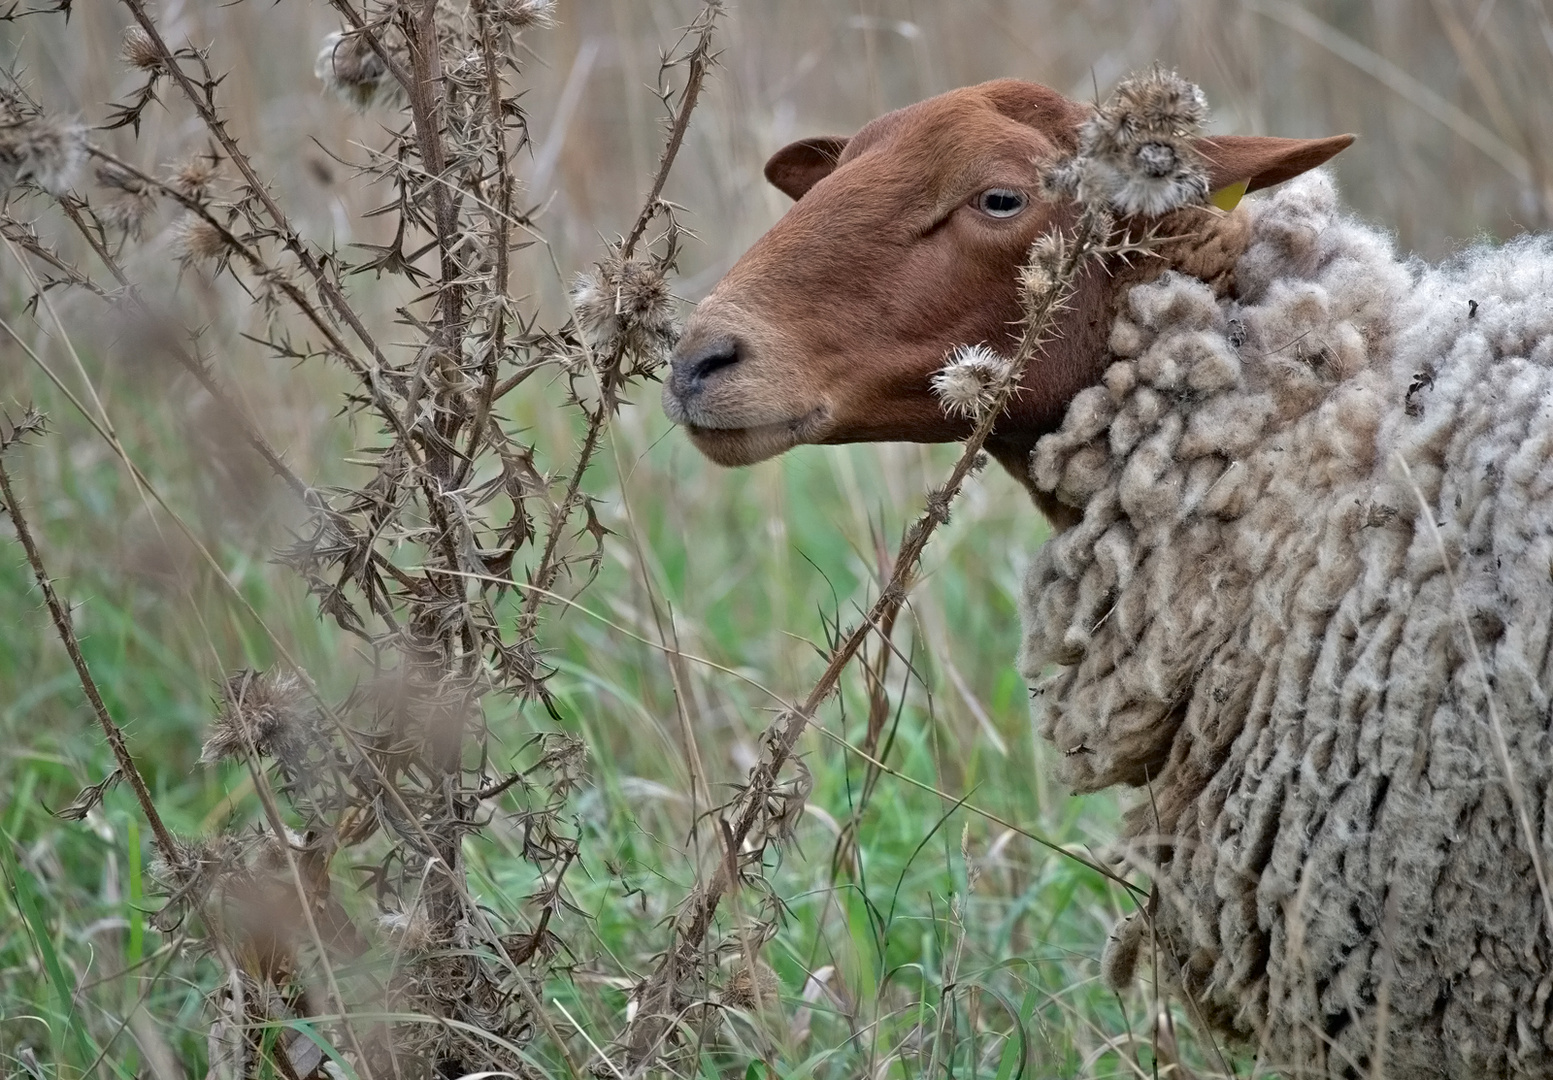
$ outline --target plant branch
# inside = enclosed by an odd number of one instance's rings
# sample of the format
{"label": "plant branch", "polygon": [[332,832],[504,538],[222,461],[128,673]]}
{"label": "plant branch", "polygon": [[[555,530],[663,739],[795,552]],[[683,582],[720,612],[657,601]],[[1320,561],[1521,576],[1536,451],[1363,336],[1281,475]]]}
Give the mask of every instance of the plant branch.
{"label": "plant branch", "polygon": [[157,847],[169,867],[179,867],[180,859],[176,842],[164,823],[147,786],[129,750],[121,729],[112,719],[79,645],[67,607],[56,592],[2,459],[0,461],[0,493],[36,580],[43,594],[57,633],[64,645],[97,721],[107,739],[121,774],[129,783],[144,816],[152,829]]}

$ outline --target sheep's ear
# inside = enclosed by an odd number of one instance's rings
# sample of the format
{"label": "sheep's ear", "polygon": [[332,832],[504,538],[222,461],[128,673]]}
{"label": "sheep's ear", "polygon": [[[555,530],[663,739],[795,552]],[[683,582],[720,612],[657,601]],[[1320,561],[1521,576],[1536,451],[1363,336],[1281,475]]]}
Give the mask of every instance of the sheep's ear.
{"label": "sheep's ear", "polygon": [[1355,135],[1346,134],[1319,139],[1292,139],[1258,136],[1225,136],[1200,138],[1195,144],[1208,166],[1212,202],[1224,209],[1232,209],[1243,194],[1283,182],[1321,165],[1353,143]]}
{"label": "sheep's ear", "polygon": [[771,184],[795,200],[799,199],[815,184],[833,171],[849,140],[844,137],[822,136],[796,141],[776,152],[765,165],[764,175]]}

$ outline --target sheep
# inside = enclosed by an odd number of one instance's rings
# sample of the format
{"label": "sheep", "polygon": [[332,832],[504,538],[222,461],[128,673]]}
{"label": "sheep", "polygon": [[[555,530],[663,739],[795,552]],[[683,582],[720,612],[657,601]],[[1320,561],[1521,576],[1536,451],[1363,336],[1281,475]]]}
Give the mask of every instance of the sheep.
{"label": "sheep", "polygon": [[1035,444],[1032,481],[1083,516],[1037,552],[1024,588],[1022,671],[1033,679],[1062,664],[1041,686],[1043,735],[1061,750],[1065,778],[1077,792],[1146,784],[1124,827],[1129,861],[1148,870],[1160,902],[1119,929],[1104,961],[1109,982],[1127,983],[1143,937],[1153,934],[1180,985],[1215,1026],[1258,1042],[1265,1062],[1301,1075],[1369,1076],[1378,1058],[1397,1077],[1553,1076],[1547,800],[1553,789],[1553,711],[1553,244],[1545,237],[1466,252],[1440,269],[1403,263],[1383,235],[1340,215],[1332,182],[1318,172],[1247,205],[1251,241],[1235,267],[1236,293],[1220,298],[1203,281],[1173,272],[1131,290],[1109,336],[1110,364],[1100,384],[1076,395],[1060,428]]}
{"label": "sheep", "polygon": [[[1116,855],[1152,879],[1149,906],[1117,928],[1101,964],[1112,986],[1129,982],[1145,947],[1209,1025],[1257,1046],[1261,1063],[1302,1077],[1553,1077],[1553,900],[1546,804],[1553,791],[1553,246],[1545,237],[1467,251],[1440,268],[1402,261],[1386,237],[1342,214],[1322,163],[1350,140],[1197,143],[1210,163],[1209,190],[1281,186],[1228,212],[1176,211],[1192,238],[1145,267],[1093,271],[989,447],[1059,528],[1035,556],[1024,589],[1021,671],[1038,686],[1041,728],[1074,791],[1138,787]],[[995,213],[1035,188],[1031,177],[1073,151],[1089,110],[1043,88],[1005,82],[959,91],[875,121],[852,140],[813,140],[778,152],[767,173],[799,200],[691,316],[665,385],[665,407],[713,460],[742,465],[801,442],[961,438],[967,425],[936,406],[931,375],[952,347],[990,340],[1018,313],[1009,280],[1032,237],[1072,219],[1030,197],[1008,218]]]}

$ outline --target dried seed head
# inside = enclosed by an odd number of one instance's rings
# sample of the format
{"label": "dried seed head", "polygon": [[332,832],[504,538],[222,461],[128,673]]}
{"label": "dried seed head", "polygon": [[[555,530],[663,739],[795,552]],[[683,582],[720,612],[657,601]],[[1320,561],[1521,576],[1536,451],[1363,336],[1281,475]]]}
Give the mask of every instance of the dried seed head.
{"label": "dried seed head", "polygon": [[104,224],[120,230],[127,236],[138,239],[143,236],[145,222],[156,209],[156,196],[148,186],[132,175],[114,170],[102,170],[98,172],[98,181],[113,194],[97,208],[97,215]]}
{"label": "dried seed head", "polygon": [[612,259],[596,265],[593,273],[581,273],[575,278],[571,297],[578,327],[597,357],[606,358],[619,347],[639,363],[654,367],[666,361],[679,334],[672,298],[665,276],[658,268],[644,261]]}
{"label": "dried seed head", "polygon": [[64,195],[75,182],[86,155],[86,129],[82,126],[43,116],[18,116],[6,110],[0,112],[0,194],[26,181],[54,196]]}
{"label": "dried seed head", "polygon": [[1068,238],[1063,232],[1049,232],[1041,235],[1032,245],[1025,265],[1021,271],[1021,283],[1028,294],[1045,291],[1057,286],[1069,271],[1070,246]]}
{"label": "dried seed head", "polygon": [[945,365],[931,378],[931,388],[938,397],[945,413],[952,417],[963,417],[979,422],[996,403],[998,392],[1011,374],[1012,362],[985,345],[958,346],[951,352]]}
{"label": "dried seed head", "polygon": [[362,110],[378,105],[393,104],[398,98],[401,88],[364,35],[336,31],[326,36],[315,61],[315,74],[323,83],[326,89],[344,102]]}
{"label": "dried seed head", "polygon": [[780,983],[775,971],[765,962],[756,958],[753,967],[746,961],[741,962],[724,987],[720,995],[722,1003],[731,1007],[747,1010],[758,1008],[771,1009],[779,1005]]}
{"label": "dried seed head", "polygon": [[146,222],[156,209],[156,197],[148,190],[142,189],[138,191],[127,191],[103,205],[97,213],[104,224],[119,230],[127,237],[137,240],[144,238]]}
{"label": "dried seed head", "polygon": [[182,194],[192,199],[201,199],[208,194],[209,188],[219,174],[221,159],[215,152],[193,156],[177,166],[170,181],[171,185]]}
{"label": "dried seed head", "polygon": [[1149,72],[1132,75],[1117,86],[1111,97],[1083,127],[1081,153],[1102,154],[1129,152],[1154,141],[1172,144],[1192,138],[1208,118],[1207,101],[1200,88],[1156,64]]}
{"label": "dried seed head", "polygon": [[1019,269],[1018,278],[1021,291],[1028,299],[1045,298],[1060,283],[1049,258],[1037,258],[1032,250],[1032,257]]}
{"label": "dried seed head", "polygon": [[975,856],[971,846],[969,821],[963,824],[960,845],[961,856],[966,870],[967,884],[967,893],[974,893],[981,877],[982,869],[981,861]]}
{"label": "dried seed head", "polygon": [[543,27],[551,25],[553,21],[554,0],[497,0],[489,9],[490,14],[498,21],[515,30],[520,30],[532,26]]}
{"label": "dried seed head", "polygon": [[1132,76],[1119,85],[1112,97],[1079,128],[1079,154],[1048,169],[1042,185],[1051,194],[1073,197],[1086,204],[1098,203],[1124,215],[1156,216],[1181,207],[1205,202],[1208,194],[1208,177],[1193,140],[1207,116],[1206,100],[1199,87],[1156,65],[1149,72]]}
{"label": "dried seed head", "polygon": [[209,221],[197,214],[191,213],[186,215],[174,226],[173,247],[181,262],[186,264],[201,263],[213,263],[219,265],[230,255],[231,249],[223,232]]}
{"label": "dried seed head", "polygon": [[132,68],[147,72],[155,72],[160,70],[164,63],[163,58],[151,36],[140,25],[132,25],[126,29],[121,46],[121,58]]}
{"label": "dried seed head", "polygon": [[296,760],[308,742],[310,722],[305,710],[306,693],[300,678],[288,672],[242,670],[228,678],[222,688],[219,712],[208,733],[202,752],[201,761],[214,762],[226,758],[244,759],[252,750],[259,756],[271,756],[284,761]]}
{"label": "dried seed head", "polygon": [[150,875],[169,895],[175,903],[169,907],[181,907],[184,901],[203,904],[222,879],[239,870],[243,864],[242,844],[235,836],[223,834],[191,841],[175,837],[173,857],[170,861],[165,853],[159,851],[149,867]]}
{"label": "dried seed head", "polygon": [[382,912],[378,918],[378,926],[394,943],[397,948],[412,952],[431,948],[435,943],[435,929],[424,911],[419,906],[411,912],[393,911]]}

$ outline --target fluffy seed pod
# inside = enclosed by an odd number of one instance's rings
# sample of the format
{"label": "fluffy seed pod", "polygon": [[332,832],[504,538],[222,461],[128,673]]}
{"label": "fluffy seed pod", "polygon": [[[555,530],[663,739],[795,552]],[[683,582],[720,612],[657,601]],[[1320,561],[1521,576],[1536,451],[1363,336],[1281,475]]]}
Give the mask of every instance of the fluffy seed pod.
{"label": "fluffy seed pod", "polygon": [[219,267],[231,253],[231,249],[223,232],[198,214],[186,214],[174,227],[172,247],[183,264],[213,264]]}
{"label": "fluffy seed pod", "polygon": [[150,35],[140,25],[132,25],[126,29],[121,46],[121,57],[128,66],[134,69],[149,73],[159,71],[163,66],[164,62],[161,54]]}
{"label": "fluffy seed pod", "polygon": [[944,367],[932,377],[931,386],[946,414],[952,417],[963,417],[979,422],[995,404],[997,392],[1010,374],[1011,361],[985,345],[959,346],[952,351]]}
{"label": "fluffy seed pod", "polygon": [[1203,203],[1209,194],[1207,173],[1193,140],[1207,117],[1207,102],[1199,87],[1158,66],[1126,80],[1079,130],[1079,151],[1076,157],[1058,163],[1048,171],[1042,183],[1048,193],[1076,198],[1086,204],[1099,203],[1122,215],[1157,216],[1177,208]]}
{"label": "fluffy seed pod", "polygon": [[596,355],[604,356],[619,348],[634,355],[638,362],[654,366],[666,361],[679,333],[672,296],[662,272],[646,262],[611,260],[595,265],[594,272],[580,274],[575,278],[571,297],[578,327]]}
{"label": "fluffy seed pod", "polygon": [[773,1009],[779,1005],[780,983],[775,971],[762,960],[755,959],[753,969],[748,962],[741,962],[721,992],[722,1003],[728,1006],[741,1009]]}
{"label": "fluffy seed pod", "polygon": [[376,105],[388,105],[397,101],[402,89],[389,72],[386,65],[363,35],[337,31],[325,36],[315,61],[315,74],[331,94],[358,109],[365,110]]}
{"label": "fluffy seed pod", "polygon": [[497,20],[517,31],[531,26],[542,27],[549,26],[553,21],[554,0],[498,0],[490,6],[490,14]]}
{"label": "fluffy seed pod", "polygon": [[214,152],[193,156],[177,166],[170,181],[171,185],[182,194],[194,199],[203,199],[208,193],[211,185],[219,175],[220,158]]}
{"label": "fluffy seed pod", "polygon": [[137,239],[142,237],[146,221],[156,209],[156,196],[150,188],[133,176],[109,170],[98,172],[98,181],[112,193],[110,198],[98,207],[98,216],[105,224],[120,230],[127,236]]}
{"label": "fluffy seed pod", "polygon": [[223,684],[219,712],[208,733],[202,752],[201,761],[213,762],[228,758],[243,759],[252,751],[259,755],[291,760],[299,756],[307,742],[309,721],[305,712],[306,692],[300,679],[292,673],[243,670],[232,676]]}
{"label": "fluffy seed pod", "polygon": [[55,196],[63,195],[73,186],[86,156],[86,129],[82,126],[43,116],[20,117],[0,107],[0,195],[23,183],[29,183]]}

